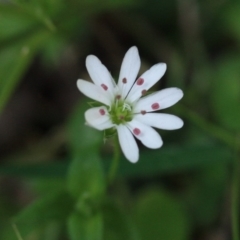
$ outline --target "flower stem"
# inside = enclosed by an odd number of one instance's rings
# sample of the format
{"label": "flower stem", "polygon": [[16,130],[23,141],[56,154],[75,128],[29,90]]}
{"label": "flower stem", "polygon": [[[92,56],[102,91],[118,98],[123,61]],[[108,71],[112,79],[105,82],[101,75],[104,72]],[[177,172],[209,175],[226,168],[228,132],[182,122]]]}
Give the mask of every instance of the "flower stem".
{"label": "flower stem", "polygon": [[239,185],[240,177],[239,179],[240,164],[239,153],[240,147],[238,147],[235,151],[235,155],[233,165],[233,173],[231,197],[231,211],[232,229],[232,236],[233,240],[239,240]]}
{"label": "flower stem", "polygon": [[114,138],[114,154],[112,162],[110,168],[108,178],[110,185],[114,179],[116,175],[119,163],[120,155],[119,143],[118,141],[117,134]]}

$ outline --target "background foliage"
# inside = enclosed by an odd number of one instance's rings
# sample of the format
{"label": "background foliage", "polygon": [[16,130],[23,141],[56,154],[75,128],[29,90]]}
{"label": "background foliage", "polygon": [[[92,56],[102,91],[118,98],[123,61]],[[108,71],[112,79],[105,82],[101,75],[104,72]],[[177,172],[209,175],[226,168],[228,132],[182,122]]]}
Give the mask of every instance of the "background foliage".
{"label": "background foliage", "polygon": [[[238,225],[231,224],[237,218],[240,133],[240,2],[233,0],[182,0],[163,1],[155,0],[82,0],[20,0],[0,1],[0,186],[0,239],[49,240],[68,239],[75,240],[116,240],[124,239],[128,240],[151,239],[178,240],[231,239],[231,228],[238,229]],[[159,150],[149,150],[141,146],[141,154],[139,162],[133,165],[122,156],[116,178],[111,184],[107,180],[112,157],[112,144],[111,139],[104,144],[102,133],[84,126],[84,112],[88,107],[87,102],[76,89],[76,81],[79,77],[89,79],[85,66],[85,57],[89,54],[97,55],[117,79],[121,62],[125,52],[134,44],[139,48],[142,64],[141,73],[157,62],[167,62],[168,71],[155,89],[175,86],[183,89],[185,95],[182,101],[166,112],[177,114],[184,119],[185,124],[182,129],[174,132],[160,131],[165,145]]]}

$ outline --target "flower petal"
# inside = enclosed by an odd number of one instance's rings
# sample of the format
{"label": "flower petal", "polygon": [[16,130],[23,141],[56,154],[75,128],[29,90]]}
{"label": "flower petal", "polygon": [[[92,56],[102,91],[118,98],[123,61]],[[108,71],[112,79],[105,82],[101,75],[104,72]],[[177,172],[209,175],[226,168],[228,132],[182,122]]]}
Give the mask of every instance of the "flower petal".
{"label": "flower petal", "polygon": [[183,125],[183,121],[178,117],[170,114],[158,113],[149,113],[145,114],[136,114],[134,119],[135,119],[147,125],[161,129],[170,130],[178,129],[182,127]]}
{"label": "flower petal", "polygon": [[85,113],[85,117],[87,124],[99,130],[102,130],[110,128],[114,126],[114,125],[110,119],[108,113],[108,111],[106,107],[102,106],[103,107],[97,107],[88,109]]}
{"label": "flower petal", "polygon": [[165,63],[160,63],[153,66],[147,71],[139,77],[137,81],[136,81],[127,98],[128,101],[133,102],[138,99],[143,95],[143,90],[144,92],[150,89],[156,82],[160,80],[160,79],[164,74],[167,68]]}
{"label": "flower petal", "polygon": [[141,98],[136,104],[134,108],[134,113],[139,113],[142,111],[150,112],[159,110],[167,108],[173,105],[179,101],[183,96],[183,91],[177,88],[168,88],[151,94],[146,96],[146,97]]}
{"label": "flower petal", "polygon": [[111,104],[111,100],[104,92],[101,88],[90,82],[83,80],[79,79],[77,82],[77,86],[78,88],[83,94],[92,99],[107,105],[110,106]]}
{"label": "flower petal", "polygon": [[124,57],[121,67],[118,83],[119,88],[121,91],[123,100],[126,97],[134,82],[135,81],[140,68],[140,59],[137,47],[133,46],[127,52]]}
{"label": "flower petal", "polygon": [[95,84],[103,89],[106,93],[107,94],[113,98],[113,90],[115,86],[114,83],[113,79],[110,73],[107,69],[96,56],[92,55],[89,55],[86,59],[86,66],[89,74],[92,80]]}
{"label": "flower petal", "polygon": [[135,163],[138,161],[139,157],[139,150],[136,142],[132,134],[128,128],[126,126],[122,125],[119,125],[116,127],[118,132],[118,137],[121,148],[125,156],[130,162]]}
{"label": "flower petal", "polygon": [[139,139],[146,147],[154,149],[159,148],[161,147],[163,143],[161,138],[157,131],[153,129],[153,128],[134,119],[132,121],[127,123],[127,125],[135,137]]}

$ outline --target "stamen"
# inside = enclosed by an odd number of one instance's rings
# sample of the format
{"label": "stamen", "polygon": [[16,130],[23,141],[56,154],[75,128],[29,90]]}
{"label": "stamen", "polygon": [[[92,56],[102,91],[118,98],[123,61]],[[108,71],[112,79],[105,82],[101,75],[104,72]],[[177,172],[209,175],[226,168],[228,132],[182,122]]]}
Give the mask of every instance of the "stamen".
{"label": "stamen", "polygon": [[131,111],[131,106],[129,104],[125,103],[123,105],[123,112],[126,108],[128,111]]}
{"label": "stamen", "polygon": [[133,132],[135,135],[139,135],[141,133],[140,129],[136,128],[135,129],[134,127]]}
{"label": "stamen", "polygon": [[101,84],[101,86],[106,92],[108,89],[108,88],[105,84]]}
{"label": "stamen", "polygon": [[161,106],[157,103],[153,103],[151,106],[152,109],[155,110],[159,109],[160,107]]}
{"label": "stamen", "polygon": [[122,81],[125,85],[127,83],[127,79],[125,78],[124,77]]}
{"label": "stamen", "polygon": [[136,83],[138,85],[142,85],[144,83],[144,79],[143,78],[139,78]]}
{"label": "stamen", "polygon": [[121,95],[118,95],[117,94],[116,99],[120,100],[118,99],[121,99]]}
{"label": "stamen", "polygon": [[141,94],[142,92],[142,95],[145,95],[147,91],[148,90],[143,89],[145,90],[142,90]]}
{"label": "stamen", "polygon": [[102,116],[105,115],[105,110],[103,109],[99,109],[99,112]]}
{"label": "stamen", "polygon": [[144,111],[143,109],[141,112],[142,115],[145,115],[146,113],[145,109]]}

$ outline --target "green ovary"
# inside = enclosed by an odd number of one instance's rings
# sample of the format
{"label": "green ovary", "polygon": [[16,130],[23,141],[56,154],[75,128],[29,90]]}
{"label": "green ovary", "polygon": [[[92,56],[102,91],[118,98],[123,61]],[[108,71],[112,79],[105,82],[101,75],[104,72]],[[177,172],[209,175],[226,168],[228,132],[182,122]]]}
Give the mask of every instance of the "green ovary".
{"label": "green ovary", "polygon": [[109,110],[110,117],[113,123],[118,124],[116,125],[123,124],[132,120],[133,116],[132,110],[132,106],[130,104],[126,103],[123,101],[116,100],[116,101],[112,106],[110,112]]}

